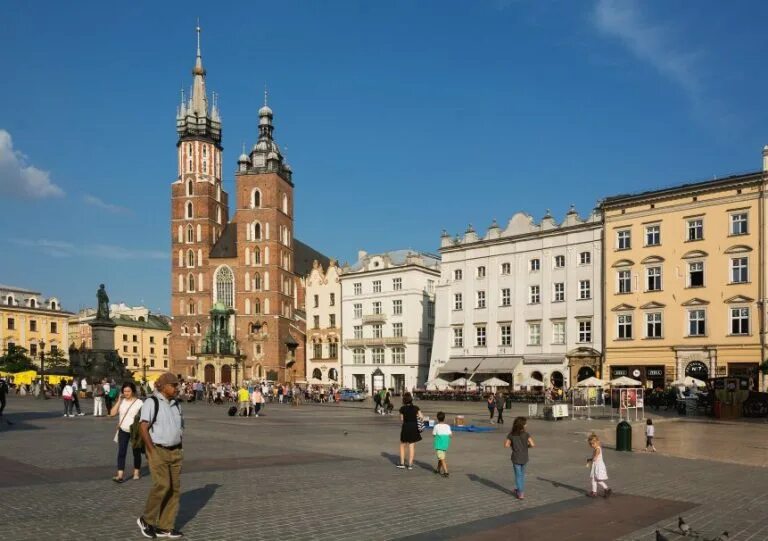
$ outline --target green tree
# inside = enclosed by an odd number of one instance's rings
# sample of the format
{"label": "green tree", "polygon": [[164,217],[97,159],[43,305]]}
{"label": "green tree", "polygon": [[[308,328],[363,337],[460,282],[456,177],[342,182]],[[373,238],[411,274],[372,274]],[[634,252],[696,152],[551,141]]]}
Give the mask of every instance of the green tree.
{"label": "green tree", "polygon": [[45,357],[45,362],[46,368],[69,368],[69,363],[68,359],[64,356],[61,350],[57,348],[57,349],[50,351]]}
{"label": "green tree", "polygon": [[20,346],[11,345],[4,356],[0,357],[0,366],[4,370],[12,373],[35,369],[36,368],[27,354],[27,350]]}

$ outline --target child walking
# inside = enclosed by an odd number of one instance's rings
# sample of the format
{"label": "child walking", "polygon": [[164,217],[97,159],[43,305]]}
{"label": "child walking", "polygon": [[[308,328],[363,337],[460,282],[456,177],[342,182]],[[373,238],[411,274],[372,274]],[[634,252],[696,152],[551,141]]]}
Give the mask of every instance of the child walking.
{"label": "child walking", "polygon": [[592,457],[587,459],[587,467],[591,466],[590,471],[591,491],[586,495],[593,498],[598,496],[597,491],[599,485],[604,490],[603,496],[607,498],[611,495],[612,491],[605,482],[608,478],[607,470],[604,461],[600,441],[597,435],[593,433],[588,437],[588,443],[592,449]]}
{"label": "child walking", "polygon": [[534,440],[526,430],[527,420],[525,417],[516,417],[513,423],[513,426],[504,443],[505,448],[512,448],[512,453],[511,458],[515,476],[515,496],[519,499],[524,499],[525,481],[525,470],[529,459],[528,454],[528,449],[535,447]]}
{"label": "child walking", "polygon": [[645,450],[647,453],[650,449],[651,452],[656,452],[656,449],[654,445],[654,441],[655,429],[652,419],[648,418],[646,426],[646,446]]}
{"label": "child walking", "polygon": [[445,423],[445,413],[441,411],[436,414],[438,422],[433,429],[434,445],[438,461],[437,468],[434,473],[439,474],[445,477],[449,476],[448,468],[446,460],[446,453],[450,446],[452,434],[451,428],[449,424]]}

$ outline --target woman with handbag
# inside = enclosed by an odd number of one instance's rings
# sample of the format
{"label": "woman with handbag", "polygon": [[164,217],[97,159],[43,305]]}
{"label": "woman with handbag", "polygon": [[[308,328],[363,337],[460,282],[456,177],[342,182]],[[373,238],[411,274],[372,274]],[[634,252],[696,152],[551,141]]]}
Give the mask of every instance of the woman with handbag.
{"label": "woman with handbag", "polygon": [[[415,443],[422,441],[421,432],[424,426],[420,422],[423,418],[419,408],[413,404],[413,399],[411,393],[407,392],[403,396],[403,405],[399,411],[402,424],[400,438],[400,461],[397,465],[398,468],[412,470],[413,468],[415,449]],[[409,461],[407,465],[405,463],[405,451],[407,446],[409,453]]]}
{"label": "woman with handbag", "polygon": [[[130,380],[122,384],[120,396],[108,415],[113,417],[117,415],[119,419],[114,441],[118,444],[117,467],[117,475],[111,479],[117,483],[123,483],[127,450],[130,444],[130,431],[136,415],[140,414],[143,402],[137,397],[135,384]],[[134,481],[140,478],[141,458],[141,449],[132,449],[134,470],[133,477]]]}

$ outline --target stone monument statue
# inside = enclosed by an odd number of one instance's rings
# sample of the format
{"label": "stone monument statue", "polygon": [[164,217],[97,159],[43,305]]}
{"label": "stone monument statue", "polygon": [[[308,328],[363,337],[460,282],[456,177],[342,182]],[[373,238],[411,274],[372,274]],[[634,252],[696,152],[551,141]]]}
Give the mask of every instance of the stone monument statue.
{"label": "stone monument statue", "polygon": [[109,311],[109,298],[106,292],[104,284],[100,284],[100,286],[97,292],[97,309],[96,318],[97,320],[108,321],[110,320]]}

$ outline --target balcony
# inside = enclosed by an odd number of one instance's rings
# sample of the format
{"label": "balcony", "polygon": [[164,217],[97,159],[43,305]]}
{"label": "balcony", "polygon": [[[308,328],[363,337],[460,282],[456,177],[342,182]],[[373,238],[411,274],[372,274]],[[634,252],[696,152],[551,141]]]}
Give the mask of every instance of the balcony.
{"label": "balcony", "polygon": [[349,347],[381,346],[388,345],[404,345],[406,342],[406,337],[383,337],[381,338],[370,338],[350,339],[344,340],[344,346]]}
{"label": "balcony", "polygon": [[381,313],[379,314],[373,314],[363,315],[362,320],[363,324],[369,324],[382,323],[386,322],[387,317],[386,314]]}

